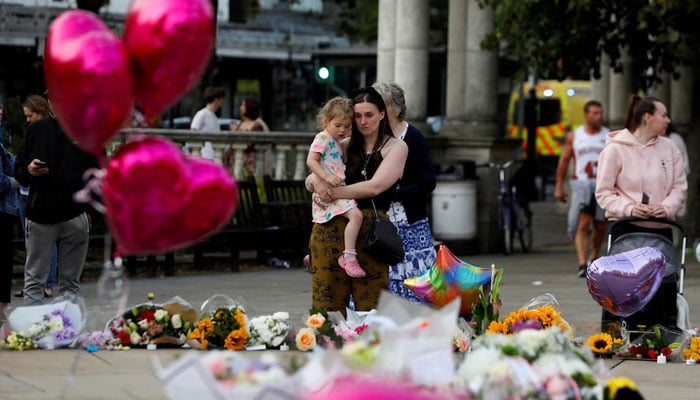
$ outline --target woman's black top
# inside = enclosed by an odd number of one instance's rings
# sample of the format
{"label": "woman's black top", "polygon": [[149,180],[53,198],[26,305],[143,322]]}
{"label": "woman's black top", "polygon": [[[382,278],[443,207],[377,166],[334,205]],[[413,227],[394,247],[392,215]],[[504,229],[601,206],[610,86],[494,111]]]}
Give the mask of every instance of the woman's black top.
{"label": "woman's black top", "polygon": [[[348,185],[364,181],[366,177],[362,175],[362,171],[366,171],[366,176],[367,180],[372,179],[383,159],[380,149],[376,151],[366,155],[364,168],[359,173],[355,174],[348,173],[346,176],[346,184]],[[373,198],[377,209],[386,212],[389,208],[391,201],[394,196],[398,181],[388,189]],[[356,199],[359,209],[371,209],[372,207],[371,198],[365,198],[361,199]],[[347,168],[348,171],[353,170],[352,168]]]}

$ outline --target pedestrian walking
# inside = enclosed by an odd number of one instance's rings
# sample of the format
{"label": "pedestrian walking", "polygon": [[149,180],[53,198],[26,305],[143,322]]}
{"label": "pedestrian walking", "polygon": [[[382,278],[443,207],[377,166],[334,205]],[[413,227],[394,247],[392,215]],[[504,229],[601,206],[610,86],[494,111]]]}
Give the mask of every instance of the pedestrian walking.
{"label": "pedestrian walking", "polygon": [[600,102],[592,100],[585,103],[584,108],[585,123],[571,132],[566,136],[564,148],[560,156],[556,172],[555,198],[559,201],[566,202],[567,197],[563,187],[565,178],[571,162],[573,160],[573,173],[570,181],[571,201],[568,216],[568,234],[574,241],[577,255],[578,267],[577,273],[578,277],[584,277],[589,260],[594,260],[600,256],[601,246],[605,236],[605,218],[603,210],[595,199],[596,176],[599,156],[604,147],[607,136],[609,132],[608,128],[602,125],[603,117],[603,107]]}

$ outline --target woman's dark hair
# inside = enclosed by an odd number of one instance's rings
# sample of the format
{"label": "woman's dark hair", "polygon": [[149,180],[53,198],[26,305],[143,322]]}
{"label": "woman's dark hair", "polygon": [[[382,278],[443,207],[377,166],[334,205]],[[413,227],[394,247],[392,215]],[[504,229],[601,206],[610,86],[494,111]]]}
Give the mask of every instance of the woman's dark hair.
{"label": "woman's dark hair", "polygon": [[[377,140],[372,151],[374,152],[381,148],[389,138],[393,136],[386,113],[386,107],[384,101],[379,93],[373,87],[367,87],[353,91],[351,95],[353,106],[360,103],[372,103],[378,108],[379,112],[383,112],[385,116],[379,123]],[[358,128],[353,117],[351,140],[347,151],[347,162],[348,174],[355,175],[361,171],[365,163],[365,141],[364,137]]]}
{"label": "woman's dark hair", "polygon": [[656,111],[656,102],[662,103],[659,99],[652,97],[642,97],[633,94],[629,96],[624,127],[628,129],[631,132],[635,131],[642,123],[643,114],[647,114],[653,115]]}
{"label": "woman's dark hair", "polygon": [[246,98],[242,101],[245,103],[246,110],[245,117],[254,120],[260,117],[260,103],[258,99],[250,97],[251,98]]}
{"label": "woman's dark hair", "polygon": [[23,107],[25,107],[31,111],[40,115],[42,118],[48,115],[49,111],[49,106],[47,101],[44,97],[37,95],[30,95],[23,104]]}

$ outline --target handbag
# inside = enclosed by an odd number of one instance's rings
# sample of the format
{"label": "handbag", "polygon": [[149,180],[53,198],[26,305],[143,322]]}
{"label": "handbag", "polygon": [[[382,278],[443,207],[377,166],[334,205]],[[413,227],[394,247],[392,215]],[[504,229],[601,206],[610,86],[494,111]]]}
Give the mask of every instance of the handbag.
{"label": "handbag", "polygon": [[364,245],[364,250],[372,255],[379,261],[390,265],[394,265],[402,261],[405,257],[405,253],[402,240],[395,225],[389,220],[378,216],[373,200],[372,201],[375,216],[372,220],[372,224],[365,238]]}
{"label": "handbag", "polygon": [[[374,215],[371,226],[364,240],[364,250],[373,256],[379,261],[391,265],[395,265],[404,259],[405,253],[402,240],[396,227],[389,219],[379,218],[373,198],[371,199]],[[367,181],[366,169],[369,159],[369,155],[362,173]]]}

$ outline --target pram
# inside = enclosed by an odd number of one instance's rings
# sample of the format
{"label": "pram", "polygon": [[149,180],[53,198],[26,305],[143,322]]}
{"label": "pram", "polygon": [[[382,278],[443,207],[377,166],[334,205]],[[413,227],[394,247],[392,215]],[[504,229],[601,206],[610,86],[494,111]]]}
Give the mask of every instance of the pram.
{"label": "pram", "polygon": [[[627,218],[613,222],[609,228],[607,254],[612,255],[644,247],[653,247],[663,253],[666,259],[666,267],[663,281],[658,291],[642,310],[623,319],[610,313],[603,309],[601,325],[601,332],[607,332],[619,337],[623,320],[631,338],[635,337],[648,330],[656,323],[672,329],[679,329],[683,331],[690,329],[687,303],[683,296],[685,272],[685,252],[687,239],[684,228],[676,221],[665,219],[647,219]],[[660,228],[649,228],[640,226],[634,223],[651,221],[665,225]],[[681,250],[674,244],[674,237],[680,240]]]}

